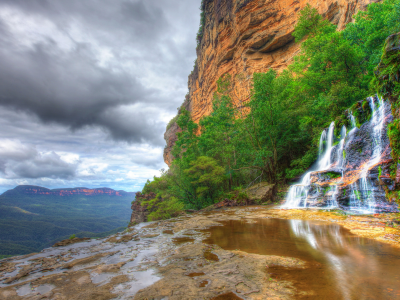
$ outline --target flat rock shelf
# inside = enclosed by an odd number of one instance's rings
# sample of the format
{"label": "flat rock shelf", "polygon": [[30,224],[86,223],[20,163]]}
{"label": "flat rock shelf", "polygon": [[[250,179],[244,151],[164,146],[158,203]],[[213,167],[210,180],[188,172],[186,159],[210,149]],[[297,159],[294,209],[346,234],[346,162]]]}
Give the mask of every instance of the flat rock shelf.
{"label": "flat rock shelf", "polygon": [[123,232],[104,239],[85,241],[69,245],[45,249],[40,253],[0,260],[0,299],[14,300],[27,299],[400,299],[400,276],[398,272],[400,265],[400,231],[395,226],[395,214],[382,214],[378,216],[344,216],[337,213],[318,210],[288,210],[254,206],[195,213],[174,219],[136,225]]}

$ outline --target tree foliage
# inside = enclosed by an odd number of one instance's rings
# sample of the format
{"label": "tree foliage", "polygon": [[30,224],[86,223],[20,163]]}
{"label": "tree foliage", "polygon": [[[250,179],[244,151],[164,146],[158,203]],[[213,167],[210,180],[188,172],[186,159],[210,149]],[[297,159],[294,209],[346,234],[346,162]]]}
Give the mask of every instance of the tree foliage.
{"label": "tree foliage", "polygon": [[380,3],[371,3],[366,10],[355,15],[356,22],[350,24],[342,31],[338,31],[336,26],[319,15],[316,9],[308,5],[300,12],[299,20],[293,34],[297,42],[302,42],[301,50],[287,70],[278,75],[274,70],[253,74],[249,101],[240,100],[233,105],[235,79],[227,73],[218,80],[211,113],[200,120],[199,124],[194,123],[188,111],[182,109],[176,122],[182,130],[178,135],[178,139],[172,151],[175,159],[170,169],[161,176],[146,184],[144,191],[151,191],[162,194],[166,199],[173,197],[183,203],[185,207],[198,209],[219,200],[232,190],[247,185],[257,179],[278,182],[294,178],[310,167],[317,157],[317,146],[321,132],[325,128],[334,120],[338,127],[348,124],[347,116],[342,113],[356,102],[375,92],[371,87],[370,83],[374,75],[373,71],[382,53],[382,47],[387,36],[400,30],[400,0],[387,0]]}

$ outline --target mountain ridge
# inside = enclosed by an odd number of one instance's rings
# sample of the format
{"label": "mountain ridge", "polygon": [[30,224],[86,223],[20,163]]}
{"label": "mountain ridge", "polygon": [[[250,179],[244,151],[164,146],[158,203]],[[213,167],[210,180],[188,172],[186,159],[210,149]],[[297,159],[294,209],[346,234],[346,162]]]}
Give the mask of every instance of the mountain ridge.
{"label": "mountain ridge", "polygon": [[100,237],[123,230],[129,222],[131,213],[130,206],[135,199],[135,193],[130,193],[123,191],[116,191],[110,188],[88,189],[83,187],[66,189],[48,189],[40,186],[20,185],[0,195],[0,256],[9,255],[21,255],[39,251],[74,234],[78,237],[86,238]]}
{"label": "mountain ridge", "polygon": [[33,195],[42,195],[65,196],[82,195],[89,196],[106,195],[120,197],[134,197],[136,192],[128,192],[121,190],[116,190],[109,188],[94,188],[92,189],[84,187],[64,188],[53,189],[49,189],[44,187],[31,185],[19,185],[12,189],[8,190],[3,193],[0,196],[11,196],[16,194]]}

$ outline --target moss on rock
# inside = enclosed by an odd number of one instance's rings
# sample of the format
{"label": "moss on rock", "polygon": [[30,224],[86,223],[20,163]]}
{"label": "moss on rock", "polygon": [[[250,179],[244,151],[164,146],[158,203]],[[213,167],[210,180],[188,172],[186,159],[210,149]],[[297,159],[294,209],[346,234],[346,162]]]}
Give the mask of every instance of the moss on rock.
{"label": "moss on rock", "polygon": [[389,99],[395,105],[395,109],[397,109],[400,95],[400,33],[389,36],[385,43],[384,49],[380,64],[376,67],[375,72],[375,79],[373,80],[373,84],[377,90],[385,99]]}
{"label": "moss on rock", "polygon": [[[375,68],[375,77],[371,84],[375,89],[384,99],[388,99],[392,106],[392,114],[394,119],[392,123],[388,125],[388,134],[390,141],[390,145],[392,150],[391,154],[393,161],[390,174],[392,178],[398,180],[397,176],[400,156],[400,33],[389,36],[385,43],[384,49],[380,64]],[[400,203],[400,186],[396,185],[396,189],[387,195],[390,200]]]}

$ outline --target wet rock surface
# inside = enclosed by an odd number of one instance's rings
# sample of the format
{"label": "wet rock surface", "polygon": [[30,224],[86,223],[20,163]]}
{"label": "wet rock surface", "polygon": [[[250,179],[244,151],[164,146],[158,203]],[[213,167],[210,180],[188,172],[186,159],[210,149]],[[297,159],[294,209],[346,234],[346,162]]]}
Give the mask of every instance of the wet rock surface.
{"label": "wet rock surface", "polygon": [[[361,125],[361,128],[356,128],[349,138],[345,145],[345,159],[344,176],[342,180],[344,184],[339,188],[337,200],[340,206],[345,209],[350,206],[351,196],[351,183],[357,183],[359,188],[359,197],[361,201],[366,201],[366,196],[368,196],[368,191],[362,191],[362,185],[359,181],[360,173],[373,155],[375,146],[378,142],[373,135],[374,129],[370,121]],[[393,190],[395,182],[390,177],[390,166],[392,162],[390,143],[387,133],[387,125],[393,121],[390,104],[386,103],[384,112],[385,114],[382,131],[380,135],[381,150],[379,160],[374,164],[369,167],[366,176],[375,200],[375,212],[397,212],[397,204],[389,202],[386,197],[386,190]],[[366,100],[368,103],[367,107],[371,106],[371,97]]]}
{"label": "wet rock surface", "polygon": [[[373,217],[351,217],[339,215],[333,212],[267,209],[263,207],[238,207],[194,214],[170,220],[139,224],[123,232],[104,239],[86,241],[61,247],[45,249],[40,253],[22,257],[9,258],[0,261],[0,299],[173,299],[225,299],[225,294],[238,299],[295,299],[300,295],[313,295],[309,290],[302,290],[290,273],[311,270],[315,267],[294,252],[275,252],[267,254],[259,250],[252,252],[244,246],[260,242],[250,236],[247,243],[240,234],[231,240],[239,241],[238,248],[229,249],[219,244],[223,239],[217,238],[216,242],[210,242],[211,237],[215,239],[212,228],[222,228],[226,222],[239,222],[240,227],[252,226],[257,234],[257,238],[265,242],[269,242],[269,237],[262,234],[263,230],[257,229],[262,220],[279,219],[294,219],[323,220],[343,225],[357,235],[374,238],[393,245],[399,245],[400,235],[396,219],[390,214]],[[276,233],[277,228],[271,226],[270,231]],[[273,242],[277,246],[285,244]]]}
{"label": "wet rock surface", "polygon": [[76,238],[68,239],[55,243],[53,246],[53,247],[57,247],[66,246],[71,244],[78,243],[85,241],[90,240],[90,238],[78,238],[74,237]]}
{"label": "wet rock surface", "polygon": [[398,212],[398,206],[396,202],[392,202],[388,196],[388,192],[396,190],[397,186],[396,180],[390,177],[390,169],[393,162],[389,138],[387,132],[388,126],[393,120],[390,103],[375,96],[356,103],[354,110],[360,120],[366,121],[358,128],[354,120],[348,131],[343,126],[339,137],[334,135],[333,130],[336,124],[332,123],[329,129],[324,131],[321,136],[320,149],[321,153],[314,169],[304,175],[301,183],[294,185],[289,192],[287,204],[288,208],[310,207],[329,208],[336,207],[356,213]]}

